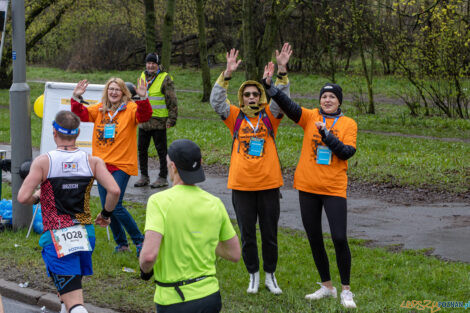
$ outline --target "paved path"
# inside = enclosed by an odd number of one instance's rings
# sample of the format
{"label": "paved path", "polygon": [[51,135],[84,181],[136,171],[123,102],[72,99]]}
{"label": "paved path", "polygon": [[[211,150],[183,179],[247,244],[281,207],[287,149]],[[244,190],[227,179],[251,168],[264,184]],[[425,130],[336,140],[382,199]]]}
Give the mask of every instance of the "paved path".
{"label": "paved path", "polygon": [[4,313],[51,313],[54,311],[47,310],[44,306],[44,310],[40,307],[27,304],[8,298],[2,298]]}
{"label": "paved path", "polygon": [[[466,262],[470,263],[470,251],[468,243],[470,236],[470,204],[461,202],[444,203],[435,203],[405,206],[350,193],[348,197],[348,233],[349,237],[372,240],[379,245],[401,244],[404,249],[419,249],[430,248],[434,249],[433,254],[447,259]],[[296,229],[303,230],[299,208],[297,190],[284,186],[281,190],[282,195],[281,206],[280,226]],[[198,186],[220,197],[224,203],[231,217],[235,218],[231,198],[231,191],[226,188],[227,177],[207,175],[207,180]],[[138,177],[131,177],[126,192],[125,200],[146,203],[149,196],[159,190],[148,187],[136,188],[132,186]],[[324,213],[323,216],[323,231],[330,232]],[[150,175],[154,180],[157,176],[157,169],[150,167]],[[9,145],[0,145],[0,149],[11,150]],[[98,196],[97,188],[92,188],[92,195]],[[7,173],[5,179],[9,178]],[[35,156],[39,152],[35,151]]]}
{"label": "paved path", "polygon": [[[404,249],[415,249],[434,248],[433,254],[448,259],[466,262],[470,262],[470,251],[468,244],[468,238],[470,238],[470,205],[466,203],[434,203],[425,205],[407,206],[389,203],[384,201],[353,194],[348,195],[348,233],[349,237],[372,240],[381,245],[402,244]],[[281,213],[279,226],[303,230],[298,201],[298,191],[288,187],[282,187],[281,192],[283,197],[281,201]],[[222,199],[231,217],[236,218],[231,201],[231,190],[226,189],[227,177],[207,175],[206,181],[198,185],[205,190],[209,191]],[[131,177],[126,192],[125,200],[145,203],[149,196],[159,190],[148,187],[134,188],[133,186],[138,177]],[[329,227],[324,213],[323,216],[323,231],[329,232]],[[150,169],[150,174],[155,180],[158,172],[154,169]],[[98,195],[95,189],[92,194]]]}
{"label": "paved path", "polygon": [[[4,313],[31,313],[41,312],[48,313],[60,311],[60,302],[56,294],[43,292],[28,288],[21,288],[17,283],[6,281],[0,278],[0,293],[4,307]],[[89,313],[117,313],[117,312],[109,309],[97,307],[93,305],[85,303],[85,306]]]}

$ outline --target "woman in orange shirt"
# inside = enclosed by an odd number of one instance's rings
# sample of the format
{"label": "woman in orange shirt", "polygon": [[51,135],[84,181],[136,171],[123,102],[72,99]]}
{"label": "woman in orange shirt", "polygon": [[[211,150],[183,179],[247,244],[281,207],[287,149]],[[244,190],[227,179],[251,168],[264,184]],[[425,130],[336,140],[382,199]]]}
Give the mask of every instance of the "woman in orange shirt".
{"label": "woman in orange shirt", "polygon": [[[137,141],[136,136],[138,124],[149,120],[152,114],[152,110],[147,95],[145,81],[141,80],[136,92],[141,98],[134,103],[131,99],[131,94],[121,78],[110,78],[103,89],[102,103],[87,107],[82,104],[82,96],[85,92],[88,85],[86,80],[80,81],[74,89],[71,101],[72,111],[79,116],[81,121],[94,123],[92,143],[92,154],[104,160],[108,169],[111,173],[121,189],[119,201],[113,213],[110,225],[116,245],[115,252],[129,251],[128,241],[124,229],[128,232],[133,242],[136,246],[137,256],[139,256],[144,238],[132,216],[122,204],[123,198],[130,175],[136,176],[138,172],[137,163]],[[104,188],[98,183],[98,189],[103,206],[107,195]]]}
{"label": "woman in orange shirt", "polygon": [[271,61],[266,67],[264,81],[266,91],[280,107],[286,115],[304,129],[303,145],[300,158],[296,170],[294,180],[294,188],[299,190],[299,198],[302,220],[309,239],[313,257],[322,281],[320,289],[311,294],[306,294],[305,299],[316,300],[326,297],[337,297],[337,292],[331,281],[329,269],[329,261],[324,247],[321,222],[322,208],[324,208],[329,223],[342,285],[341,302],[345,308],[357,308],[350,287],[350,279],[351,257],[347,239],[347,204],[346,200],[347,178],[347,160],[355,154],[356,148],[357,125],[354,120],[343,115],[340,107],[342,102],[342,90],[339,85],[328,83],[323,86],[320,92],[320,109],[309,109],[303,108],[294,102],[286,95],[271,84],[271,77],[274,71],[274,65]]}

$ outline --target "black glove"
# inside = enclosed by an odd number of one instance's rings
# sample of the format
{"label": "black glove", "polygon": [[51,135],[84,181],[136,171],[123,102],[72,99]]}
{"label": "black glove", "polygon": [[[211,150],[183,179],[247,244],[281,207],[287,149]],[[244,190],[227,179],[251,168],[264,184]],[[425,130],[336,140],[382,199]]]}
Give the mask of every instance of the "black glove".
{"label": "black glove", "polygon": [[272,81],[271,79],[271,84],[268,85],[266,79],[267,78],[263,78],[262,81],[262,83],[265,89],[270,89],[271,87]]}
{"label": "black glove", "polygon": [[153,267],[152,270],[148,273],[143,272],[143,271],[140,267],[140,275],[141,279],[145,280],[146,281],[150,280],[150,279],[153,275],[154,274]]}

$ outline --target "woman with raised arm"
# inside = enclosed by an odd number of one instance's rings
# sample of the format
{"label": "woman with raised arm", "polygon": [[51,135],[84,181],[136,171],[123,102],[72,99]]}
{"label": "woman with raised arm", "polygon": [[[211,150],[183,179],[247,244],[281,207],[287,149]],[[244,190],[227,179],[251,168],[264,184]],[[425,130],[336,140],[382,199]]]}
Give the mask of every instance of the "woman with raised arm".
{"label": "woman with raised arm", "polygon": [[[122,203],[129,177],[138,175],[137,158],[137,130],[138,124],[149,120],[152,114],[152,109],[148,99],[145,81],[141,78],[136,91],[141,100],[131,101],[131,94],[123,80],[119,78],[110,78],[104,88],[101,103],[87,107],[83,105],[82,96],[85,92],[88,85],[87,79],[80,81],[74,89],[71,101],[72,111],[79,116],[81,121],[94,123],[92,143],[92,155],[102,158],[121,190],[119,201],[111,217],[111,222],[110,226],[116,243],[115,252],[130,251],[129,246],[124,228],[127,231],[136,247],[137,256],[139,256],[144,238],[132,216]],[[98,183],[98,188],[102,205],[106,198],[106,190]]]}
{"label": "woman with raised arm", "polygon": [[[265,285],[271,293],[278,294],[282,293],[282,289],[278,286],[275,274],[278,258],[277,234],[280,211],[280,193],[279,189],[283,184],[281,169],[275,142],[278,126],[283,116],[277,104],[273,101],[268,102],[262,83],[253,80],[245,81],[238,90],[238,105],[232,105],[227,97],[227,90],[232,74],[238,67],[242,60],[237,60],[238,50],[232,49],[227,54],[227,64],[226,69],[218,78],[212,90],[210,100],[212,106],[230,131],[233,138],[227,188],[232,189],[232,201],[241,233],[242,249],[242,256],[250,278],[247,293],[258,293],[260,279],[256,227],[258,219],[261,236],[263,264],[265,275]],[[278,65],[278,79],[276,83],[279,87],[289,93],[289,82],[287,78],[286,66],[292,53],[291,46],[286,42],[280,52],[276,50],[276,58]]]}
{"label": "woman with raised arm", "polygon": [[294,175],[294,188],[298,190],[302,221],[311,247],[313,257],[321,278],[320,289],[311,294],[306,294],[305,299],[316,300],[326,297],[336,297],[337,293],[330,276],[329,263],[323,240],[321,218],[323,207],[327,216],[336,254],[336,258],[342,284],[341,303],[346,308],[357,308],[350,287],[351,254],[348,246],[347,233],[347,175],[348,159],[354,155],[356,151],[357,124],[354,120],[344,115],[340,108],[343,96],[341,87],[337,84],[327,83],[320,89],[320,108],[308,109],[299,106],[280,90],[271,84],[271,77],[274,71],[274,65],[271,61],[266,67],[263,81],[266,91],[290,119],[302,127],[304,131],[303,144],[299,161]]}

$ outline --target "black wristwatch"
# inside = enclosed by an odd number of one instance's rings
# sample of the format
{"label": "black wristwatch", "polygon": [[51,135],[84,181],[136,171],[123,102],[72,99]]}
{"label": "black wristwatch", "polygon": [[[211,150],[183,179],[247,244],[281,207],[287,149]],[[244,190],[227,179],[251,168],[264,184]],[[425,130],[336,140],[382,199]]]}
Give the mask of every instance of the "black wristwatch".
{"label": "black wristwatch", "polygon": [[105,219],[108,220],[111,216],[112,214],[113,213],[106,210],[103,208],[101,212],[101,216]]}

